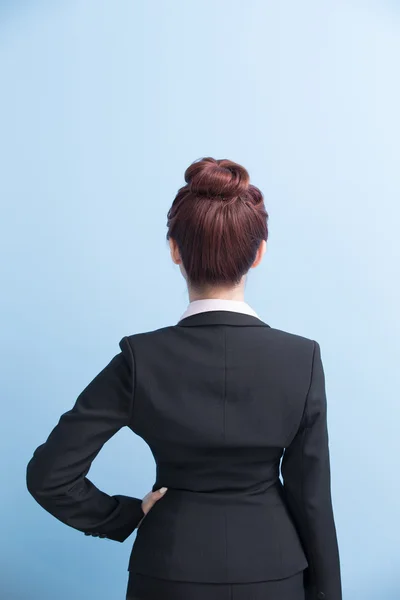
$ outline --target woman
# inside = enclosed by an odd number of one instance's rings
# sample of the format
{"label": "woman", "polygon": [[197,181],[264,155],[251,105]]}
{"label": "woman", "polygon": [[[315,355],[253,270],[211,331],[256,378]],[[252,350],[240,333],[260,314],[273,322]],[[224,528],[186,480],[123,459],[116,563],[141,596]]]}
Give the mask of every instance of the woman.
{"label": "woman", "polygon": [[[247,272],[259,264],[266,249],[268,216],[261,191],[249,183],[248,171],[232,161],[205,158],[190,165],[185,174],[186,185],[179,190],[168,214],[168,238],[172,257],[187,281],[190,305],[176,325],[122,338],[119,352],[79,396],[73,408],[64,414],[44,444],[36,450],[27,468],[27,487],[36,500],[58,519],[88,535],[122,542],[137,528],[137,533],[130,559],[127,598],[145,600],[341,600],[340,562],[331,500],[325,383],[319,343],[269,326],[243,299]],[[91,464],[105,442],[125,425],[147,442],[155,458],[157,469],[153,490],[143,499],[119,495],[110,496],[96,488],[86,476]]]}

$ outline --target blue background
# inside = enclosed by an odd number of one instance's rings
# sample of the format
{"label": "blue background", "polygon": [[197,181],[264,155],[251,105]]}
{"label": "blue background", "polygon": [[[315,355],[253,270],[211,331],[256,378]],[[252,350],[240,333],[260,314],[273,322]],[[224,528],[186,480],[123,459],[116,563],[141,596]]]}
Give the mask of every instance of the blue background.
{"label": "blue background", "polygon": [[[184,281],[170,259],[165,239],[167,210],[183,180],[184,169],[194,160],[206,155],[238,161],[248,168],[253,182],[263,190],[270,215],[270,241],[262,266],[252,271],[247,286],[247,300],[269,325],[319,340],[325,367],[329,406],[333,494],[341,552],[345,600],[386,600],[400,598],[398,461],[399,457],[399,268],[400,6],[393,1],[314,0],[273,2],[264,0],[70,1],[3,1],[0,6],[0,143],[2,372],[1,464],[2,475],[1,514],[0,597],[6,600],[96,600],[124,598],[132,537],[124,544],[87,537],[52,518],[32,500],[25,488],[25,467],[33,451],[87,384],[119,350],[118,341],[125,335],[176,323],[188,303]],[[107,492],[145,495],[154,481],[154,462],[145,444],[124,429],[110,440],[92,466],[90,477]]]}

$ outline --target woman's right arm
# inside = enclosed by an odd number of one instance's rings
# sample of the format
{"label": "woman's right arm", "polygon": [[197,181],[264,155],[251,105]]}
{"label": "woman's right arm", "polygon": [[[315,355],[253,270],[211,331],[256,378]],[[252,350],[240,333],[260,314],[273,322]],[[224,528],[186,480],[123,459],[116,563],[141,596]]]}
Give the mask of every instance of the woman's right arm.
{"label": "woman's right arm", "polygon": [[286,449],[283,457],[281,470],[284,482],[285,495],[304,547],[309,564],[309,586],[307,600],[341,600],[342,596],[339,554],[331,497],[331,481],[327,421],[327,404],[324,372],[319,344],[314,341],[314,348],[311,380],[301,424],[296,436]]}

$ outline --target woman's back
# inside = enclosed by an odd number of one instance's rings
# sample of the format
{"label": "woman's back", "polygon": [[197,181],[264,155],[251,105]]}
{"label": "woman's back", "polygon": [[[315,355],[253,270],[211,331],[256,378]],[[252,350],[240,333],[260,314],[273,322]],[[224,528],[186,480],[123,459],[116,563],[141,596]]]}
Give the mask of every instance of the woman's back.
{"label": "woman's back", "polygon": [[224,491],[233,493],[257,491],[276,482],[282,450],[288,445],[300,423],[310,382],[314,343],[308,339],[274,329],[256,317],[241,313],[225,311],[206,311],[183,319],[176,325],[128,337],[133,354],[135,382],[131,428],[149,444],[157,461],[158,469],[157,485],[191,491],[208,492]]}
{"label": "woman's back", "polygon": [[157,475],[153,490],[168,487],[168,493],[150,512],[139,529],[129,569],[159,577],[190,581],[241,582],[284,578],[306,567],[307,562],[285,504],[279,474],[280,462],[284,448],[290,444],[300,424],[310,383],[314,345],[313,341],[274,329],[256,317],[241,313],[225,311],[209,311],[187,317],[175,326],[129,337],[135,368],[135,382],[132,415],[130,427],[149,444],[157,463]]}

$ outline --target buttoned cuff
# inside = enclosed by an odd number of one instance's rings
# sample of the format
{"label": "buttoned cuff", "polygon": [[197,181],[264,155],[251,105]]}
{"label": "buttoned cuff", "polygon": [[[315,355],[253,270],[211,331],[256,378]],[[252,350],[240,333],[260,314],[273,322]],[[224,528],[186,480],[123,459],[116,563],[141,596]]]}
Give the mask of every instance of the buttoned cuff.
{"label": "buttoned cuff", "polygon": [[96,526],[93,530],[83,532],[89,536],[110,539],[114,541],[122,542],[126,540],[136,528],[145,514],[142,508],[142,500],[122,495],[112,496],[118,503],[112,514],[104,521]]}

